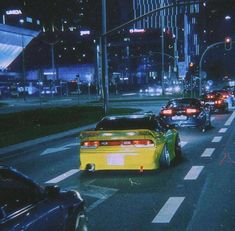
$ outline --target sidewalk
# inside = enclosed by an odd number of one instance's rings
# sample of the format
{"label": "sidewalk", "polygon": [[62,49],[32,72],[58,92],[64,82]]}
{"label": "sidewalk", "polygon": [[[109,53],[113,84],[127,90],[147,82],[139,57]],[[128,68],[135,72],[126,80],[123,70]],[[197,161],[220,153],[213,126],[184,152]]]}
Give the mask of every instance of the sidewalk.
{"label": "sidewalk", "polygon": [[35,145],[41,144],[47,142],[56,140],[67,137],[71,136],[76,135],[80,132],[84,130],[88,130],[94,128],[95,126],[95,124],[92,124],[88,125],[73,129],[59,133],[43,137],[16,144],[12,145],[2,148],[0,148],[0,155],[4,155],[13,152],[15,152],[22,149],[31,147]]}

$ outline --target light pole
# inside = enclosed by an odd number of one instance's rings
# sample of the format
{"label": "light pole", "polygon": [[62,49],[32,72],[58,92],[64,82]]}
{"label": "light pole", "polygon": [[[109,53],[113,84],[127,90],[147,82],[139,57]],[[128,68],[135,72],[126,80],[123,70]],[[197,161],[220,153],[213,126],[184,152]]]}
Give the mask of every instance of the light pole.
{"label": "light pole", "polygon": [[203,53],[200,59],[199,64],[199,76],[200,74],[199,83],[199,97],[202,93],[202,61],[205,55],[208,51],[210,49],[218,45],[223,44],[225,43],[223,42],[216,42],[218,43],[214,43],[207,47]]}
{"label": "light pole", "polygon": [[[154,14],[165,9],[169,9],[173,7],[188,5],[196,4],[197,3],[201,3],[201,0],[190,1],[184,2],[178,2],[160,7],[160,8],[155,9],[138,17],[126,22],[121,25],[114,28],[106,32],[106,0],[102,0],[102,34],[100,38],[102,62],[102,77],[104,92],[104,110],[105,114],[107,112],[108,104],[108,79],[107,58],[107,36],[108,36],[129,26]],[[164,62],[164,55],[162,55],[163,60]]]}
{"label": "light pole", "polygon": [[26,83],[25,68],[25,52],[24,37],[22,33],[21,37],[22,47],[22,67],[23,83],[23,98],[25,102],[26,100]]}
{"label": "light pole", "polygon": [[[101,36],[100,41],[101,46],[100,44],[102,58],[101,62],[102,68],[101,72],[102,72],[103,91],[104,97],[104,112],[106,115],[108,110],[109,92],[109,85],[108,74],[108,70],[107,51],[107,37],[105,36]],[[102,33],[103,35],[106,34],[107,30],[106,13],[106,0],[102,0]]]}

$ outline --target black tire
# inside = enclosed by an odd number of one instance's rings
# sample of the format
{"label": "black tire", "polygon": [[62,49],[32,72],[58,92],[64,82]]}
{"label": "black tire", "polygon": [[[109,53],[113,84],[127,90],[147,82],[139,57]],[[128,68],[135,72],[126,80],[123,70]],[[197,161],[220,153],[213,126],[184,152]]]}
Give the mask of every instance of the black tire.
{"label": "black tire", "polygon": [[162,151],[160,158],[160,166],[164,168],[166,168],[170,167],[171,163],[169,150],[168,149],[166,144],[165,144]]}
{"label": "black tire", "polygon": [[182,150],[181,146],[180,137],[177,135],[175,143],[175,158],[176,160],[180,160],[182,156]]}
{"label": "black tire", "polygon": [[77,213],[76,211],[71,220],[71,222],[70,229],[67,231],[88,231],[87,223],[87,219],[84,212],[82,211],[78,211]]}

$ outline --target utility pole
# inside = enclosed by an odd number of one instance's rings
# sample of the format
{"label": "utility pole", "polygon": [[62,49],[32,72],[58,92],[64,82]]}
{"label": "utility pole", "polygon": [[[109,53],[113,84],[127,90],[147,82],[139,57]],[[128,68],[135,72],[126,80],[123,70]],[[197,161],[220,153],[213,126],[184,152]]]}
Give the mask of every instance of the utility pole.
{"label": "utility pole", "polygon": [[21,37],[22,35],[21,40],[22,38],[22,67],[23,83],[23,98],[25,102],[26,100],[26,80],[25,65],[25,49],[24,40],[24,36],[22,33]]}
{"label": "utility pole", "polygon": [[[104,102],[104,112],[106,115],[108,110],[109,92],[109,87],[108,70],[107,51],[107,37],[105,36],[101,36],[101,48],[102,58],[101,63],[102,61],[102,80],[103,84]],[[103,35],[106,34],[107,30],[106,13],[106,0],[102,0],[102,33]]]}

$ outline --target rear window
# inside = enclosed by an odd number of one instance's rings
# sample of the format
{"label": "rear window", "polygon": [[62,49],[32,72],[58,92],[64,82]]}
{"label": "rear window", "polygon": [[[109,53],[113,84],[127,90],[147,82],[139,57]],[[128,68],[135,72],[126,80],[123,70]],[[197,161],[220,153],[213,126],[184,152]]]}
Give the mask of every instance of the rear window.
{"label": "rear window", "polygon": [[201,106],[201,104],[199,100],[193,99],[179,99],[170,101],[169,102],[167,105],[168,108],[172,108],[185,107],[196,107],[196,108]]}
{"label": "rear window", "polygon": [[96,130],[125,130],[142,129],[146,129],[153,130],[157,129],[157,124],[156,120],[153,119],[151,120],[144,118],[133,119],[127,118],[120,118],[116,119],[112,119],[114,120],[108,119],[104,119],[99,122],[96,127]]}

